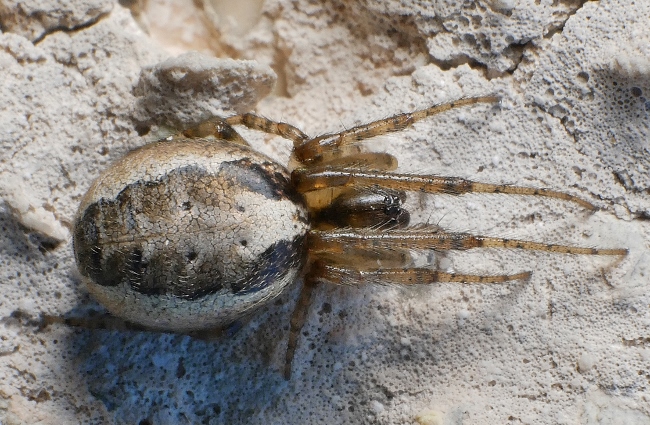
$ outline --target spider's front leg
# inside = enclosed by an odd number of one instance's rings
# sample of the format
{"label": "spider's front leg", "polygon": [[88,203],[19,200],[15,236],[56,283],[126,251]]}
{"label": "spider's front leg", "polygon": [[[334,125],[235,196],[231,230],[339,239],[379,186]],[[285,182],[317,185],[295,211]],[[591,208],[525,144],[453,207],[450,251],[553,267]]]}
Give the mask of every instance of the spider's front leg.
{"label": "spider's front leg", "polygon": [[382,135],[403,130],[418,121],[457,108],[482,103],[496,103],[501,99],[497,96],[489,95],[463,98],[411,112],[397,114],[387,118],[360,125],[337,133],[327,134],[319,136],[295,146],[294,153],[295,158],[302,164],[311,166],[319,164],[329,163],[338,158],[348,155],[350,149],[355,147],[360,142]]}

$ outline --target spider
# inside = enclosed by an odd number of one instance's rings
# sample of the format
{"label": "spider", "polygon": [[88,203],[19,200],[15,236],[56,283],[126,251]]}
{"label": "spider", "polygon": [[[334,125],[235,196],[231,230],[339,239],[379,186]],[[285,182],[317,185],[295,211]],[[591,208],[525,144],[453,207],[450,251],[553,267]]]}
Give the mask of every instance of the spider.
{"label": "spider", "polygon": [[[495,95],[455,100],[410,113],[404,113],[335,133],[311,138],[294,126],[250,114],[210,119],[193,128],[133,150],[102,173],[83,197],[74,223],[73,242],[77,266],[90,293],[114,315],[153,330],[188,333],[224,327],[251,313],[255,308],[271,300],[302,275],[304,284],[291,319],[284,374],[287,378],[314,287],[321,282],[348,283],[390,282],[400,284],[425,284],[435,282],[497,283],[530,278],[531,272],[487,276],[451,273],[413,265],[411,250],[463,250],[482,247],[514,248],[567,254],[626,255],[627,249],[598,249],[448,232],[432,224],[409,225],[409,213],[403,206],[408,191],[457,195],[474,192],[543,196],[574,202],[591,211],[597,207],[575,196],[553,190],[475,182],[461,178],[396,173],[397,159],[388,153],[366,151],[361,141],[405,128],[418,120],[458,107],[500,101]],[[293,140],[292,172],[251,148],[233,127],[239,125]]]}

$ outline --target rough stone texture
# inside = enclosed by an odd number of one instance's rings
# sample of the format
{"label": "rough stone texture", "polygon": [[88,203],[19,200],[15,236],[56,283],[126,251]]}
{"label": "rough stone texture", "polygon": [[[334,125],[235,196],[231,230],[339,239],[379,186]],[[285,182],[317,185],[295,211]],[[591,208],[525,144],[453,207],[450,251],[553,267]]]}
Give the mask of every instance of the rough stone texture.
{"label": "rough stone texture", "polygon": [[[403,170],[552,188],[578,195],[602,207],[594,215],[566,202],[524,197],[489,195],[410,196],[414,221],[430,221],[452,230],[599,247],[628,247],[631,253],[623,259],[496,250],[427,256],[443,269],[479,273],[535,271],[531,281],[479,286],[441,284],[415,288],[384,286],[319,288],[294,361],[292,381],[281,379],[289,316],[297,293],[294,288],[231,336],[212,343],[181,336],[121,331],[75,330],[56,324],[39,331],[35,322],[40,313],[86,315],[102,309],[85,295],[75,271],[67,230],[81,195],[103,167],[144,140],[136,136],[161,118],[139,104],[133,93],[142,68],[161,62],[167,56],[144,36],[121,7],[75,31],[55,31],[34,44],[2,22],[0,61],[6,80],[0,96],[0,196],[0,285],[0,420],[4,423],[237,423],[650,424],[649,242],[650,186],[648,181],[650,64],[648,60],[650,4],[641,1],[561,2],[439,2],[431,9],[407,3],[289,2],[266,1],[247,33],[229,34],[225,23],[205,33],[220,33],[218,52],[240,59],[255,59],[263,66],[243,69],[235,85],[219,88],[208,82],[217,67],[206,59],[206,83],[216,94],[236,92],[246,80],[254,87],[247,104],[266,93],[266,84],[253,83],[271,66],[279,76],[275,93],[258,103],[258,113],[295,124],[310,134],[330,131],[457,97],[496,92],[504,97],[500,105],[482,105],[431,118],[401,133],[378,139],[374,146],[397,154]],[[145,8],[139,20],[154,35],[159,27],[168,33],[207,21],[190,22],[192,2],[151,2],[151,10],[167,7],[169,20],[152,19]],[[292,143],[247,131],[242,133],[260,150],[286,163]],[[220,106],[199,102],[195,113],[241,110],[230,94]],[[186,120],[188,109],[170,111],[164,118]],[[192,37],[184,37],[172,50],[194,45]],[[205,41],[195,42],[205,52]]]}
{"label": "rough stone texture", "polygon": [[[226,116],[250,111],[261,97],[269,94],[276,79],[275,72],[269,67],[264,67],[253,61],[240,61],[210,58],[196,52],[189,52],[143,70],[134,92],[137,97],[136,105],[137,117],[145,121],[152,120],[157,123],[167,124],[177,128],[192,126],[213,116]],[[247,79],[242,79],[241,75],[246,75]]]}
{"label": "rough stone texture", "polygon": [[485,66],[489,72],[498,73],[515,70],[527,45],[535,45],[543,38],[562,28],[567,19],[583,4],[584,0],[573,0],[558,2],[533,0],[513,1],[491,0],[483,2],[446,0],[433,2],[425,2],[408,0],[397,3],[361,1],[357,3],[332,2],[340,7],[348,7],[349,22],[360,22],[362,26],[371,26],[378,30],[382,28],[396,31],[421,43],[425,41],[427,50],[433,60],[446,67],[469,63]]}
{"label": "rough stone texture", "polygon": [[110,12],[113,7],[114,2],[110,0],[23,0],[16,2],[7,0],[0,2],[0,20],[3,31],[18,34],[32,41],[41,40],[46,34],[57,31],[78,29],[95,23],[100,17]]}
{"label": "rough stone texture", "polygon": [[[587,172],[591,181],[601,180],[614,174],[619,183],[602,194],[607,199],[621,198],[625,192],[628,196],[620,202],[637,215],[647,214],[647,200],[650,183],[650,119],[650,47],[644,14],[634,15],[619,15],[603,12],[608,10],[608,3],[589,2],[568,22],[562,33],[554,35],[549,41],[550,47],[537,63],[533,58],[527,58],[526,64],[520,68],[524,73],[517,76],[525,82],[527,99],[560,120],[583,154],[589,157],[598,157],[603,166]],[[600,38],[594,34],[607,34]]]}

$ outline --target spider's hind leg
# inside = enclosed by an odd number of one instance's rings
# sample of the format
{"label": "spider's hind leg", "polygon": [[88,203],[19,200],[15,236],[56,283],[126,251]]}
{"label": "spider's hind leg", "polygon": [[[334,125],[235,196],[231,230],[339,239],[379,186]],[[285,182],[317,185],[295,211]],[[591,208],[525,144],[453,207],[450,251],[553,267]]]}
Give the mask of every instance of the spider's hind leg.
{"label": "spider's hind leg", "polygon": [[394,283],[399,284],[429,284],[435,282],[496,283],[529,278],[532,273],[526,272],[511,275],[485,276],[447,273],[432,269],[412,267],[412,257],[409,250],[397,247],[385,248],[369,248],[363,244],[348,243],[344,249],[338,251],[334,249],[325,249],[317,244],[310,248],[311,263],[303,287],[291,318],[288,343],[285,361],[284,377],[288,380],[291,375],[292,364],[301,331],[306,321],[314,288],[321,282],[340,284]]}
{"label": "spider's hind leg", "polygon": [[308,136],[298,128],[287,123],[274,121],[264,117],[250,113],[240,115],[232,116],[226,119],[225,122],[229,125],[242,125],[250,129],[280,136],[294,142],[294,146],[297,146],[310,139]]}
{"label": "spider's hind leg", "polygon": [[248,144],[236,130],[224,120],[218,117],[213,117],[185,130],[174,136],[174,138],[206,138],[213,137],[219,139],[228,141],[239,144],[248,146]]}
{"label": "spider's hind leg", "polygon": [[288,381],[291,376],[292,364],[301,331],[306,321],[311,301],[313,291],[318,283],[308,275],[305,279],[297,302],[291,316],[287,350],[285,354],[284,377]]}
{"label": "spider's hind leg", "polygon": [[525,272],[509,275],[482,275],[449,273],[427,268],[378,268],[344,267],[323,263],[318,270],[318,278],[330,283],[341,284],[353,284],[357,285],[378,283],[399,284],[429,284],[441,282],[474,283],[502,283],[515,280],[528,280],[533,272]]}

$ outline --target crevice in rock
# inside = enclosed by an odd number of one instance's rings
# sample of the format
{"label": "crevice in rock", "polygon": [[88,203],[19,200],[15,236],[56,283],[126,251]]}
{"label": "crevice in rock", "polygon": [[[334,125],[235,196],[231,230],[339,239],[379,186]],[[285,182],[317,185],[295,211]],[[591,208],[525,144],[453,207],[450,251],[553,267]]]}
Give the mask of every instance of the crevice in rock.
{"label": "crevice in rock", "polygon": [[[566,19],[557,25],[550,26],[547,31],[542,37],[544,39],[551,39],[555,34],[562,33],[568,20],[576,14],[589,0],[582,0],[578,7],[571,12],[569,12]],[[525,54],[528,49],[535,48],[534,41],[530,40],[524,43],[512,43],[507,46],[514,49],[519,47],[521,50],[521,54],[512,69],[505,72],[512,75],[519,67],[525,56]]]}
{"label": "crevice in rock", "polygon": [[444,71],[448,71],[459,67],[463,65],[467,65],[472,69],[481,72],[484,77],[489,80],[497,76],[492,74],[491,73],[487,65],[466,55],[460,55],[452,60],[439,60],[429,55],[429,63],[434,64]]}
{"label": "crevice in rock", "polygon": [[529,41],[522,44],[516,44],[514,43],[509,46],[512,49],[518,49],[520,54],[512,69],[508,70],[503,74],[513,75],[518,69],[524,59],[526,52],[530,50],[535,48],[535,46],[531,39]]}
{"label": "crevice in rock", "polygon": [[82,24],[70,27],[61,26],[57,26],[49,29],[37,38],[33,40],[33,44],[37,45],[41,42],[48,36],[54,33],[60,32],[73,33],[84,30],[93,26],[103,19],[110,15],[110,12],[100,14],[86,22]]}

